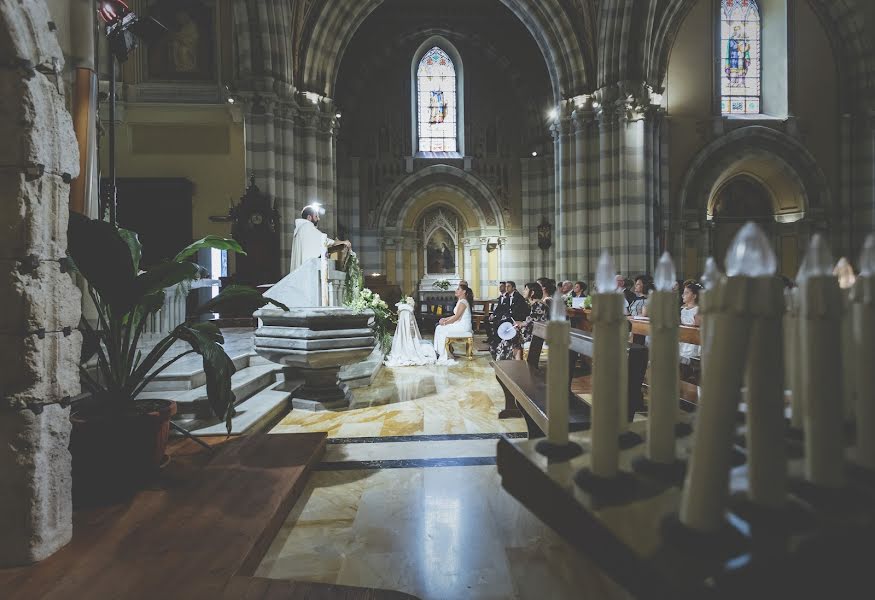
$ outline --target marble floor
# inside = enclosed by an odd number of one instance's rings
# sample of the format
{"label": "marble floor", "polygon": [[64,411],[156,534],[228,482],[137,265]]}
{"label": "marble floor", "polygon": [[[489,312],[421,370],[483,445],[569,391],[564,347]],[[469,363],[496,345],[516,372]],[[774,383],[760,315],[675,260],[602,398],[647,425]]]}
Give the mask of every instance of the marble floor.
{"label": "marble floor", "polygon": [[383,370],[370,388],[356,390],[350,411],[314,413],[293,410],[273,431],[327,431],[330,437],[326,454],[261,564],[257,576],[365,586],[403,591],[425,599],[626,599],[627,595],[502,489],[495,463],[495,445],[500,434],[525,438],[523,420],[498,421],[497,414],[505,400],[488,364],[488,355],[479,355],[472,362],[462,361],[451,367],[411,367]]}

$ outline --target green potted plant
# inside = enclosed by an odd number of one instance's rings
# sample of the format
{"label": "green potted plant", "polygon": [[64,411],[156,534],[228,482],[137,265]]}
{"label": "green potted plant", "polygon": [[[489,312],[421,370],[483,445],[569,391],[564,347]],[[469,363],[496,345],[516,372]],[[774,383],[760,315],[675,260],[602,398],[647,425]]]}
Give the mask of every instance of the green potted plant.
{"label": "green potted plant", "polygon": [[[73,425],[71,448],[73,459],[74,495],[81,503],[113,499],[134,490],[155,471],[164,456],[171,418],[176,411],[175,401],[136,401],[137,397],[157,375],[184,356],[197,353],[202,356],[209,404],[215,416],[225,421],[230,433],[235,398],[230,385],[235,366],[221,346],[224,339],[218,327],[212,322],[181,323],[143,356],[139,343],[149,318],[163,306],[166,288],[199,278],[200,268],[189,259],[200,249],[215,248],[244,253],[237,241],[209,235],[180,251],[173,259],[162,262],[145,271],[140,271],[141,246],[135,233],[71,212],[68,234],[68,252],[73,270],[81,274],[97,312],[97,322],[95,326],[82,319],[83,349],[80,370],[83,387],[90,397],[75,406],[71,418]],[[237,310],[253,311],[271,302],[288,311],[284,305],[265,298],[257,290],[243,286],[231,286],[197,309],[198,314]],[[189,348],[168,359],[164,358],[177,341],[185,342]],[[84,364],[97,355],[97,370],[89,371]]]}

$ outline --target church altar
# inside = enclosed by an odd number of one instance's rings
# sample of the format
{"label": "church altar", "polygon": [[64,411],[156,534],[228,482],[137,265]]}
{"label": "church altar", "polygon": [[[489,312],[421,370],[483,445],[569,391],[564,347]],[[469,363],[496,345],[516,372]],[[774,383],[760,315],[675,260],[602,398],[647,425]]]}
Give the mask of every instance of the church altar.
{"label": "church altar", "polygon": [[358,312],[343,306],[342,290],[346,275],[327,254],[319,258],[309,259],[267,291],[265,297],[277,300],[289,307],[289,311],[267,308],[260,309],[252,315],[259,321],[254,338],[255,352],[264,358],[284,366],[285,390],[292,392],[292,407],[306,410],[325,410],[342,409],[349,406],[350,389],[369,384],[382,366],[382,356],[372,330],[373,313],[369,311]]}

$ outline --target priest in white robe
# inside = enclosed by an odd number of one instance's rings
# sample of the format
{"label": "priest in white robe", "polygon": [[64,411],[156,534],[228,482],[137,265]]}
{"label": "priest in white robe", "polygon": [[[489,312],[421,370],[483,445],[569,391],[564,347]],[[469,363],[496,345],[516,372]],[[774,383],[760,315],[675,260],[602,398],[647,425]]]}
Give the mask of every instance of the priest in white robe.
{"label": "priest in white robe", "polygon": [[317,204],[307,205],[302,211],[301,218],[295,220],[295,230],[293,236],[291,253],[290,272],[294,271],[307,261],[313,258],[320,258],[326,251],[328,247],[337,244],[343,244],[350,247],[350,241],[336,241],[329,238],[327,234],[320,231],[317,227],[321,214],[324,214],[324,209]]}

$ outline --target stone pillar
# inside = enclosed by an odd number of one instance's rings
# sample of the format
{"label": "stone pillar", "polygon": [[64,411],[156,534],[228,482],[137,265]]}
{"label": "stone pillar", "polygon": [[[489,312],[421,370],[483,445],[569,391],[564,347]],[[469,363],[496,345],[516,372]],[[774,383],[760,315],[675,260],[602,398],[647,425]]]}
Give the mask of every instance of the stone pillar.
{"label": "stone pillar", "polygon": [[572,171],[572,157],[573,149],[570,136],[571,126],[571,121],[569,112],[570,102],[563,102],[561,112],[551,127],[554,141],[555,169],[554,181],[555,191],[553,249],[553,264],[547,265],[547,277],[565,277],[569,270],[570,245],[574,236],[572,221],[574,209],[570,185],[573,176]]}
{"label": "stone pillar", "polygon": [[57,402],[79,394],[78,362],[82,339],[77,329],[80,316],[80,296],[68,273],[61,273],[59,259],[65,255],[70,179],[79,175],[78,148],[70,116],[65,107],[61,74],[64,56],[50,27],[51,18],[44,0],[0,0],[0,56],[7,58],[0,66],[0,135],[8,143],[0,145],[0,357],[0,533],[0,567],[25,564],[44,559],[68,542],[72,536],[71,461],[68,449],[70,430],[69,411]]}
{"label": "stone pillar", "polygon": [[488,241],[488,237],[482,237],[478,239],[480,243],[479,266],[480,277],[478,291],[477,295],[481,298],[485,297],[488,291],[489,279],[489,273],[488,268],[489,264]]}
{"label": "stone pillar", "polygon": [[407,274],[404,265],[404,251],[405,241],[403,237],[398,237],[395,242],[395,254],[396,276],[396,283],[402,290],[402,294],[406,294]]}

